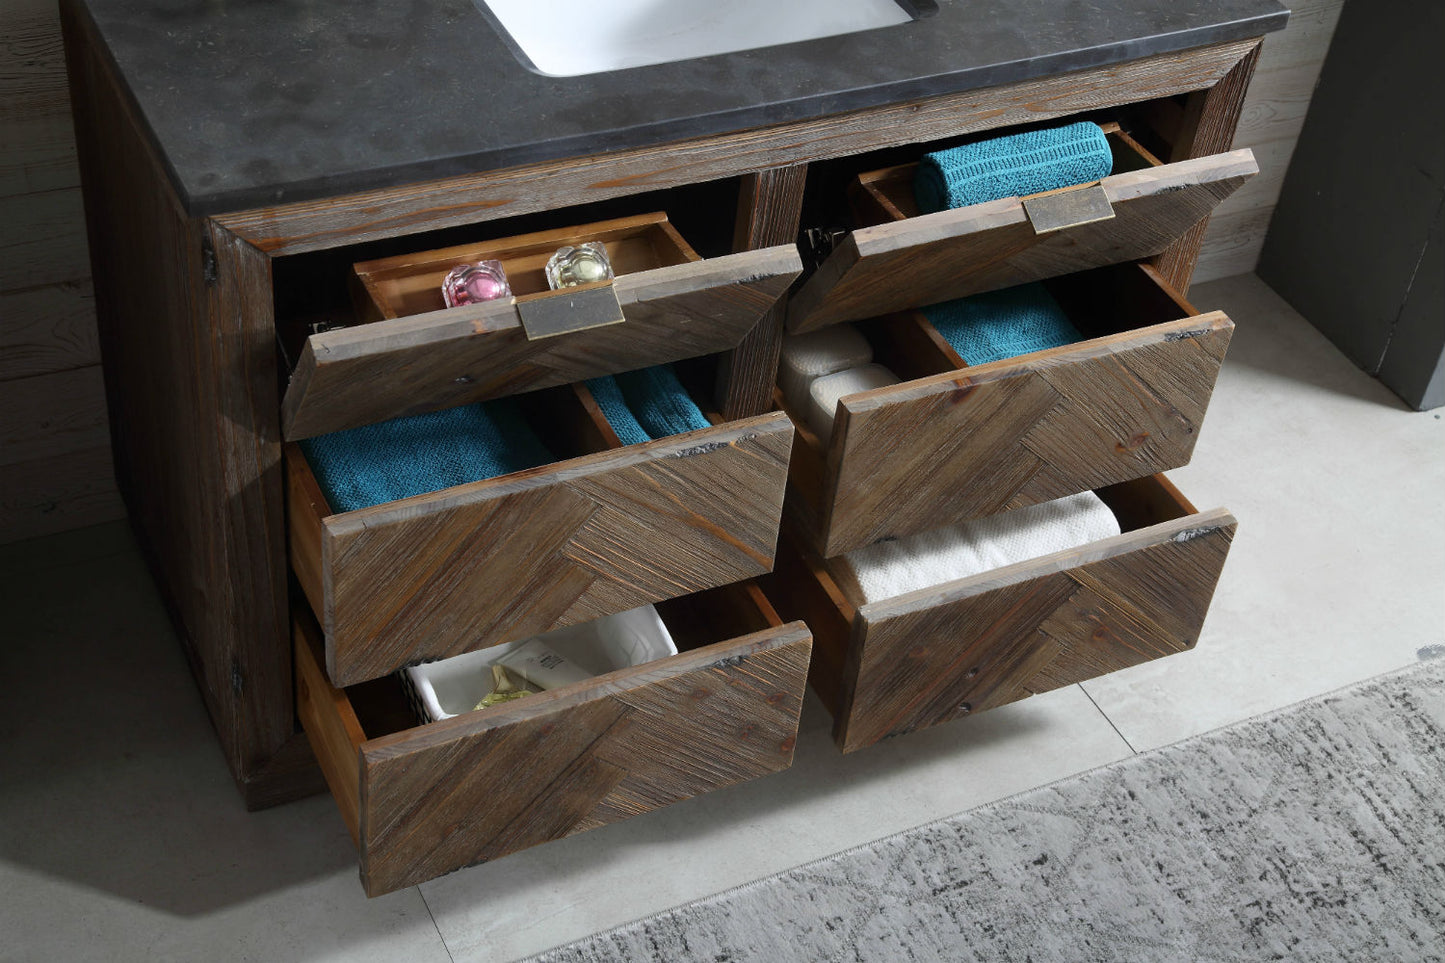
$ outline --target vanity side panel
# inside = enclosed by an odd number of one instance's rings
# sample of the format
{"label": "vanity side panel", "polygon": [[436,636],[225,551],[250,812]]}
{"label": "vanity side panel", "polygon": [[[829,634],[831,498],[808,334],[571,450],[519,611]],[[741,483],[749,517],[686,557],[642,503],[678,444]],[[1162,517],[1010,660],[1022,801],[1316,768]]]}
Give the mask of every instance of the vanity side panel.
{"label": "vanity side panel", "polygon": [[272,804],[322,789],[318,771],[295,727],[286,614],[286,562],[269,258],[223,230],[184,215],[146,133],[80,3],[61,3],[117,478],[132,524],[180,635],[233,774],[250,807]]}

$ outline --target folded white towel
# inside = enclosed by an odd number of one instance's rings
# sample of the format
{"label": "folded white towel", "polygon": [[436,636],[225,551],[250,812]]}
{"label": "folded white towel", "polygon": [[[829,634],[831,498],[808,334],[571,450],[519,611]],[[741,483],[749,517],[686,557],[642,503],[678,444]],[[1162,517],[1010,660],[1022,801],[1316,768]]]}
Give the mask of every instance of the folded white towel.
{"label": "folded white towel", "polygon": [[809,386],[814,379],[870,363],[873,359],[873,347],[853,325],[844,323],[800,335],[785,336],[781,351],[778,380],[784,396],[792,410],[801,412],[807,409]]}
{"label": "folded white towel", "polygon": [[877,543],[829,561],[846,591],[866,602],[875,602],[1120,534],[1120,527],[1111,510],[1091,491],[966,522],[909,537]]}
{"label": "folded white towel", "polygon": [[839,399],[846,396],[899,383],[899,379],[892,371],[880,364],[870,364],[841,371],[816,379],[810,384],[808,405],[803,412],[809,425],[825,446],[829,441]]}

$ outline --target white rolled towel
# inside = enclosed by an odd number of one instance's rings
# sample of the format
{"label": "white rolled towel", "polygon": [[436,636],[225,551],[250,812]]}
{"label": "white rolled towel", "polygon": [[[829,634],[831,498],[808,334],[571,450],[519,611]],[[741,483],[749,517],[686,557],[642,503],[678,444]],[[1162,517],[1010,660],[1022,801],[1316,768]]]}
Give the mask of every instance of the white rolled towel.
{"label": "white rolled towel", "polygon": [[808,405],[809,386],[815,379],[851,368],[867,364],[873,360],[873,347],[852,324],[842,323],[805,334],[785,336],[781,351],[778,380],[788,405],[796,412],[805,411]]}
{"label": "white rolled towel", "polygon": [[1079,494],[977,519],[904,538],[877,543],[829,561],[845,590],[866,602],[875,602],[1023,561],[1033,559],[1120,534],[1120,527],[1113,513],[1091,490]]}
{"label": "white rolled towel", "polygon": [[815,379],[809,387],[809,401],[804,413],[808,423],[825,446],[829,441],[839,399],[857,393],[900,383],[898,378],[892,371],[880,364],[868,364]]}

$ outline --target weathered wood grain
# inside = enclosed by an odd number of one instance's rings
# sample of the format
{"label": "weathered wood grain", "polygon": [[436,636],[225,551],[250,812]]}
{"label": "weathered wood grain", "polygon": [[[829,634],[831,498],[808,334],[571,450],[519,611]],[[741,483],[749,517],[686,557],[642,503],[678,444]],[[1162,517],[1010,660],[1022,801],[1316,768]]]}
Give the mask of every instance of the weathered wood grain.
{"label": "weathered wood grain", "polygon": [[359,748],[366,740],[366,735],[346,694],[332,685],[326,677],[320,661],[319,641],[315,628],[302,617],[297,620],[294,635],[294,679],[297,717],[305,733],[354,843],[360,846],[360,796],[361,778]]}
{"label": "weathered wood grain", "polygon": [[296,729],[288,641],[286,551],[270,265],[265,255],[226,232],[185,217],[97,38],[83,10],[69,0],[62,7],[81,162],[90,203],[86,213],[118,481],[147,557],[179,629],[233,775],[247,799],[256,805],[280,801],[265,780],[270,772],[292,779],[292,771],[272,768],[272,761],[292,743]]}
{"label": "weathered wood grain", "polygon": [[[806,163],[751,173],[742,178],[734,236],[734,249],[738,251],[754,250],[775,245],[787,245],[796,251],[807,172]],[[721,358],[718,367],[718,395],[723,414],[729,418],[753,416],[768,409],[780,354],[785,306],[777,302],[734,349]]]}
{"label": "weathered wood grain", "polygon": [[[772,569],[793,429],[784,415],[773,413],[644,444],[326,518],[321,523],[321,619],[326,631],[328,676],[342,686],[377,677],[415,660],[454,655],[753,576]],[[302,493],[292,487],[292,555],[316,552],[304,542],[315,533]],[[287,457],[305,460],[296,448]]]}
{"label": "weathered wood grain", "polygon": [[362,882],[371,897],[538,844],[628,818],[712,790],[787,768],[792,761],[811,644],[807,626],[795,621],[494,708],[364,741],[344,693],[326,684],[314,635],[298,634],[296,647],[303,717],[349,826],[356,805]]}
{"label": "weathered wood grain", "polygon": [[804,546],[799,534],[785,516],[774,572],[759,579],[760,585],[783,618],[806,622],[816,640],[808,670],[809,683],[831,715],[836,718],[842,710],[843,675],[847,659],[847,641],[850,637],[857,610],[833,580],[822,562]]}
{"label": "weathered wood grain", "polygon": [[0,545],[114,520],[125,516],[125,509],[115,484],[110,447],[106,445],[35,460],[0,466]]}
{"label": "weathered wood grain", "polygon": [[[789,301],[788,328],[796,334],[839,322],[865,319],[904,308],[932,304],[987,291],[1159,254],[1259,170],[1248,150],[1112,175],[1101,181],[1116,217],[1043,234],[1036,233],[1018,197],[858,229],[849,235]],[[903,211],[917,209],[899,198],[894,200]]]}
{"label": "weathered wood grain", "polygon": [[[95,316],[94,293],[88,278],[83,281],[66,282],[13,293],[0,294],[0,381],[21,379],[92,366],[101,363]],[[97,416],[104,421],[103,407]]]}
{"label": "weathered wood grain", "polygon": [[[1175,142],[1169,160],[1175,162],[1190,158],[1200,158],[1230,149],[1233,143],[1250,81],[1260,56],[1260,47],[1257,43],[1217,84],[1192,94],[1186,104],[1187,121],[1181,137]],[[1153,264],[1172,287],[1186,294],[1208,225],[1207,215],[1177,239],[1170,247],[1155,258]]]}
{"label": "weathered wood grain", "polygon": [[1200,283],[1254,272],[1274,210],[1274,205],[1215,215],[1211,218],[1190,283]]}
{"label": "weathered wood grain", "polygon": [[0,121],[46,114],[66,114],[69,110],[63,47],[57,14],[53,4],[46,4],[44,9],[13,10],[13,0],[7,0],[4,10],[0,10],[0,89]]}
{"label": "weathered wood grain", "polygon": [[1255,47],[1257,41],[1227,43],[1023,82],[787,124],[588,157],[568,159],[276,207],[219,215],[221,224],[271,254],[294,253],[538,211],[858,153],[867,150],[1040,121],[1116,104],[1174,95],[1210,87]]}
{"label": "weathered wood grain", "polygon": [[287,439],[302,438],[390,418],[453,406],[720,351],[735,346],[779,298],[802,268],[796,248],[787,245],[627,274],[613,282],[626,322],[539,340],[528,340],[512,302],[488,302],[312,335],[306,343],[283,402],[282,415]]}
{"label": "weathered wood grain", "polygon": [[109,438],[102,371],[98,364],[20,380],[0,381],[0,466],[53,457],[80,450],[107,445]]}
{"label": "weathered wood grain", "polygon": [[80,189],[72,187],[0,198],[0,291],[12,291],[85,278],[89,272]]}
{"label": "weathered wood grain", "polygon": [[1216,312],[1113,334],[1019,359],[995,362],[855,395],[841,401],[830,446],[812,545],[827,558],[878,541],[1035,503],[1187,464],[1192,452],[1233,327],[1226,315]]}
{"label": "weathered wood grain", "polygon": [[[0,198],[77,187],[79,183],[59,22],[54,2],[33,3],[29,0],[5,0],[0,5]],[[83,223],[78,215],[72,225],[77,236],[83,231]]]}
{"label": "weathered wood grain", "polygon": [[846,640],[814,629],[818,648],[847,651],[833,735],[846,753],[888,738],[993,708],[1022,698],[1194,647],[1237,525],[1230,513],[1218,509],[1163,521],[1073,550],[859,608]]}

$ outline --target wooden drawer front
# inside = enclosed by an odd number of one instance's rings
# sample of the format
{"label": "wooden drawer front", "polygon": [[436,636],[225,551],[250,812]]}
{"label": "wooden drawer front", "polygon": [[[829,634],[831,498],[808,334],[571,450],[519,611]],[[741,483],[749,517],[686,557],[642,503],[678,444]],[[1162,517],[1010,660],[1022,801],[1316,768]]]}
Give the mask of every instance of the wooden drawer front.
{"label": "wooden drawer front", "polygon": [[[296,679],[298,714],[359,850],[361,880],[372,897],[541,843],[625,819],[708,791],[787,768],[791,764],[811,646],[808,628],[800,622],[774,625],[660,660],[493,708],[425,725],[377,712],[378,723],[363,722],[362,700],[371,699],[381,682],[346,690],[334,688],[323,671],[316,629],[304,612],[296,624]],[[754,586],[726,589],[743,604],[766,605]]]}
{"label": "wooden drawer front", "polygon": [[786,416],[772,413],[360,510],[332,515],[299,448],[288,447],[290,535],[294,570],[325,629],[326,663],[331,679],[342,686],[381,676],[413,661],[450,656],[764,573],[772,567],[793,430]]}
{"label": "wooden drawer front", "polygon": [[[809,507],[813,547],[827,558],[878,541],[1164,471],[1189,462],[1232,331],[1232,322],[1221,312],[1200,315],[1166,288],[1152,268],[1127,265],[1097,271],[1075,297],[1094,298],[1100,311],[1116,312],[1118,332],[1056,349],[936,374],[842,399],[830,440],[816,440],[800,431],[799,472],[811,457],[817,481],[799,496]],[[962,363],[919,315],[889,322],[888,338],[914,340],[913,358],[895,361],[896,368],[947,368]],[[917,357],[917,351],[936,353],[932,360]],[[1175,320],[1135,325],[1171,315]]]}
{"label": "wooden drawer front", "polygon": [[1113,210],[1113,218],[1037,232],[1023,199],[1016,197],[920,216],[912,197],[913,164],[863,175],[854,203],[862,227],[847,236],[789,301],[787,327],[796,334],[843,321],[860,320],[909,307],[932,304],[1042,279],[1156,255],[1204,218],[1259,169],[1248,149],[1164,165],[1118,131],[1110,136],[1115,148],[1115,173],[1098,183]]}
{"label": "wooden drawer front", "polygon": [[1142,518],[1176,515],[1076,549],[880,602],[855,607],[816,556],[780,551],[777,602],[786,616],[807,612],[816,640],[814,684],[835,715],[835,740],[844,752],[1194,647],[1237,525],[1225,509],[1197,512],[1159,475],[1100,491],[1107,501],[1136,497],[1175,507]]}
{"label": "wooden drawer front", "polygon": [[[282,405],[282,426],[286,439],[298,439],[370,423],[732,349],[772,307],[802,268],[796,247],[786,245],[700,261],[659,215],[546,233],[405,258],[391,271],[414,271],[428,278],[427,293],[439,301],[440,278],[449,266],[469,260],[500,257],[508,265],[515,292],[558,247],[591,238],[606,240],[619,275],[612,284],[626,321],[529,341],[514,303],[496,301],[447,309],[431,309],[426,299],[396,295],[384,320],[309,336],[302,349]],[[423,313],[395,316],[395,311],[428,304]],[[623,256],[617,249],[626,243],[642,251]]]}

